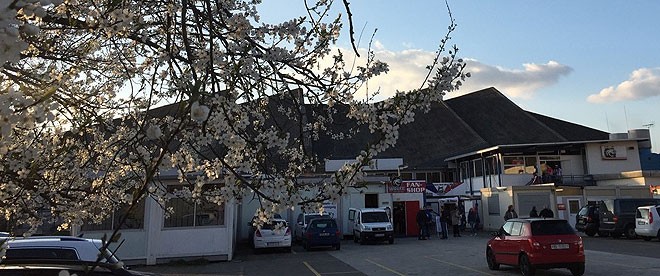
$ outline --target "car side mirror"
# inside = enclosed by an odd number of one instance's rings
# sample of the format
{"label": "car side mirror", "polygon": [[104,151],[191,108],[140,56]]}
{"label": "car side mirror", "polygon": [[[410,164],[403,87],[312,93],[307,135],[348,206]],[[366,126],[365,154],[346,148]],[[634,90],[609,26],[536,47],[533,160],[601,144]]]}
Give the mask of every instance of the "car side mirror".
{"label": "car side mirror", "polygon": [[298,225],[303,226],[303,222],[297,222]]}

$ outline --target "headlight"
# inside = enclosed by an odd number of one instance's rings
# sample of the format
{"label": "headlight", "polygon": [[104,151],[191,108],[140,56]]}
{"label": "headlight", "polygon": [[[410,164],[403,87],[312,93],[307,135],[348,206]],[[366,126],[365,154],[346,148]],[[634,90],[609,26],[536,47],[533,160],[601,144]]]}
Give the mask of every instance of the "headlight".
{"label": "headlight", "polygon": [[393,230],[393,229],[392,225],[387,225],[386,230],[391,231],[389,230]]}
{"label": "headlight", "polygon": [[371,227],[369,226],[364,226],[364,230],[367,231],[371,231]]}

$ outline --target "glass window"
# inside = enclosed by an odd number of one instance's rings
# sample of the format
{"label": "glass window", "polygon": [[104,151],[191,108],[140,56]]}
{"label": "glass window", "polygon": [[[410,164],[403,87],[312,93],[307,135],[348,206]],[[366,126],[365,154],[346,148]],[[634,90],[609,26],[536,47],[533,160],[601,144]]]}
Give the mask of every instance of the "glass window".
{"label": "glass window", "polygon": [[9,260],[30,259],[46,259],[53,260],[51,259],[64,260],[78,260],[79,258],[75,250],[70,248],[17,248],[13,249],[9,248],[6,252],[5,258]]}
{"label": "glass window", "polygon": [[514,222],[511,228],[511,230],[510,234],[513,236],[520,236],[522,229],[523,223],[521,222]]}
{"label": "glass window", "polygon": [[[123,229],[144,229],[144,223],[145,201],[143,198],[132,210],[128,211],[128,207],[127,205],[111,213],[111,215],[102,222],[98,224],[91,223],[87,223],[82,226],[82,231],[104,231],[115,230],[116,228]],[[123,225],[120,226],[120,222],[124,216],[127,216],[126,220],[125,220]]]}
{"label": "glass window", "polygon": [[385,222],[389,222],[389,218],[386,212],[364,212],[366,213],[362,213],[362,222],[365,223]]}
{"label": "glass window", "polygon": [[525,157],[525,173],[530,174],[534,174],[532,173],[536,172],[537,158],[535,157]]}
{"label": "glass window", "polygon": [[505,235],[510,236],[511,234],[513,223],[514,222],[507,222],[502,226],[501,230]]}
{"label": "glass window", "polygon": [[480,159],[476,159],[478,160],[473,160],[472,164],[474,169],[474,175],[477,176],[483,176],[483,167],[482,160]]}
{"label": "glass window", "polygon": [[425,173],[415,173],[415,180],[427,180],[426,178],[427,174]]}
{"label": "glass window", "polygon": [[504,156],[503,159],[504,170],[504,174],[524,174],[525,172],[524,160],[523,157],[519,156]]}
{"label": "glass window", "polygon": [[[190,227],[211,226],[224,225],[224,204],[219,205],[208,201],[202,198],[201,200],[195,201],[189,198],[185,198],[174,196],[166,203],[166,209],[173,211],[164,218],[164,228],[183,227]],[[217,186],[215,185],[204,185],[204,191],[210,191]],[[171,192],[178,190],[181,186],[171,186],[167,189]]]}
{"label": "glass window", "polygon": [[567,221],[563,220],[542,220],[538,221],[534,221],[531,223],[532,235],[536,236],[551,235],[560,235],[575,234],[573,228],[569,225]]}

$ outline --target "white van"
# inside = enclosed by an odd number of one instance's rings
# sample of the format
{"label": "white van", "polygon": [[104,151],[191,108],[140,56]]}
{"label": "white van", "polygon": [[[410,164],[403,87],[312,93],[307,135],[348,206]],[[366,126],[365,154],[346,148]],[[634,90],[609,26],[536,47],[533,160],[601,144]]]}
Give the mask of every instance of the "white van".
{"label": "white van", "polygon": [[385,208],[350,208],[348,218],[352,231],[354,242],[364,244],[368,241],[383,241],[387,240],[390,244],[394,244],[394,233],[393,226],[390,219],[389,214]]}
{"label": "white van", "polygon": [[637,208],[636,215],[636,226],[635,231],[637,236],[641,236],[644,240],[648,241],[656,237],[660,240],[660,205],[652,205],[650,206],[642,206]]}

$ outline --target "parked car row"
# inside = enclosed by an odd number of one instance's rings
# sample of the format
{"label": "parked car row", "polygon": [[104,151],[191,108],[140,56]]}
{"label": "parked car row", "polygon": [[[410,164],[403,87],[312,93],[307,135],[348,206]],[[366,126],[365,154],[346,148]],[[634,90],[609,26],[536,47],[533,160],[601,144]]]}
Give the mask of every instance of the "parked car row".
{"label": "parked car row", "polygon": [[12,238],[7,235],[0,237],[0,244],[6,246],[5,256],[0,259],[0,275],[66,275],[61,272],[66,271],[73,275],[156,275],[154,274],[130,270],[108,249],[103,250],[102,241],[97,239],[91,239],[63,236],[42,236],[26,238]]}
{"label": "parked car row", "polygon": [[[592,202],[582,207],[576,216],[576,221],[575,228],[589,236],[611,236],[617,238],[623,235],[632,240],[638,236],[649,237],[656,237],[660,238],[657,228],[652,228],[657,224],[653,224],[653,214],[652,206],[660,205],[660,199],[650,198],[626,198],[622,199],[615,199]],[[656,222],[658,218],[656,215]]]}

